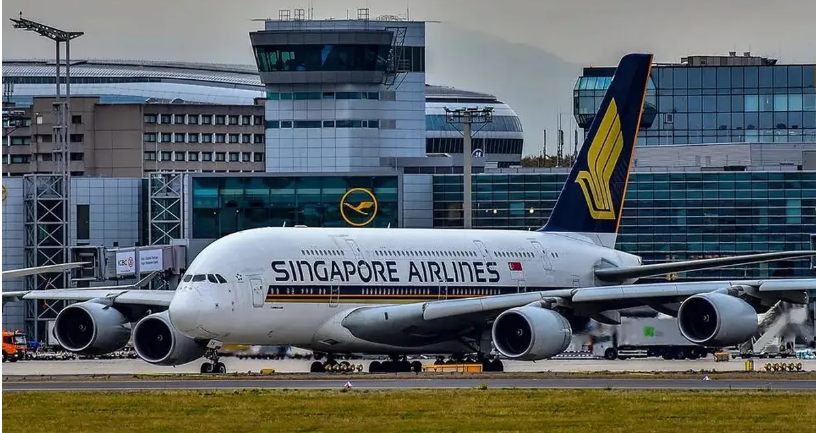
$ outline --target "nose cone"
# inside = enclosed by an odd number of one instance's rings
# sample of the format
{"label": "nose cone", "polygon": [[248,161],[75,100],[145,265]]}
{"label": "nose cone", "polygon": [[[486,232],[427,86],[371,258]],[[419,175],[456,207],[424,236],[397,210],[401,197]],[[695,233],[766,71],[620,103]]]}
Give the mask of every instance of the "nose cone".
{"label": "nose cone", "polygon": [[191,338],[195,338],[195,330],[200,326],[200,315],[203,298],[200,292],[194,288],[182,288],[176,292],[169,306],[168,311],[169,318],[173,326],[180,332]]}

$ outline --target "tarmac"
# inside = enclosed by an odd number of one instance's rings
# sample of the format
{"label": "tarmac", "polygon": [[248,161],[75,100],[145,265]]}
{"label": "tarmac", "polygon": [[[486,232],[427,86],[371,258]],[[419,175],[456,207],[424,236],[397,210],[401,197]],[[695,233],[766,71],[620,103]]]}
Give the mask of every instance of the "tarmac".
{"label": "tarmac", "polygon": [[4,392],[11,391],[129,391],[158,390],[230,390],[254,388],[269,389],[341,389],[349,383],[353,389],[403,390],[408,389],[473,389],[485,385],[488,389],[503,388],[532,389],[591,389],[714,390],[761,390],[816,391],[816,380],[701,380],[679,379],[490,379],[483,380],[459,379],[358,379],[351,377],[340,377],[335,380],[199,380],[137,381],[29,382],[6,382],[2,387]]}
{"label": "tarmac", "polygon": [[[609,361],[600,359],[570,360],[555,359],[532,362],[518,361],[504,361],[505,372],[575,372],[579,371],[646,372],[673,372],[690,370],[716,372],[742,371],[745,363],[740,359],[734,359],[727,362],[716,362],[710,357],[706,359],[690,360],[635,359]],[[115,374],[199,373],[202,359],[181,366],[169,367],[152,365],[139,359],[114,359],[108,360],[24,361],[2,363],[2,376],[45,375],[49,376],[99,374]],[[307,373],[312,361],[291,359],[281,360],[242,359],[231,357],[224,357],[220,360],[226,364],[228,372],[258,372],[262,369],[272,368],[278,373]],[[780,362],[801,362],[805,371],[816,371],[816,360],[801,360],[790,358],[784,360],[780,359],[755,359],[755,370],[760,370],[765,363]],[[366,372],[371,360],[353,359],[348,362],[354,365],[362,364]],[[433,359],[426,359],[422,363],[432,363]]]}

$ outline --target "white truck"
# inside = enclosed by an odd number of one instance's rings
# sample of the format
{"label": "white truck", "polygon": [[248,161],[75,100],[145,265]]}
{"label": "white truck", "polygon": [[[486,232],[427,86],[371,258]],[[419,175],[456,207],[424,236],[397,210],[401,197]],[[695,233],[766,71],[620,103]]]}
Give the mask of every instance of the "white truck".
{"label": "white truck", "polygon": [[690,342],[680,334],[676,319],[669,316],[661,315],[655,317],[622,317],[621,324],[617,326],[604,326],[594,334],[592,340],[592,350],[594,355],[610,360],[619,359],[623,360],[629,358],[661,357],[665,359],[695,359],[704,357],[719,350],[719,348],[703,347]]}

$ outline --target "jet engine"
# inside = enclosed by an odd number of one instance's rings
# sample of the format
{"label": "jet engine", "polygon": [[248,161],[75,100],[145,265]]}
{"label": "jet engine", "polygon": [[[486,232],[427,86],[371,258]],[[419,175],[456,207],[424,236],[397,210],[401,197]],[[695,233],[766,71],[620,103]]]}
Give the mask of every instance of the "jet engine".
{"label": "jet engine", "polygon": [[686,299],[679,307],[677,318],[679,329],[682,335],[692,343],[708,346],[729,346],[742,343],[750,339],[758,331],[758,317],[756,312],[750,304],[739,298],[725,293],[711,293],[694,295]]}
{"label": "jet engine", "polygon": [[133,342],[134,348],[140,358],[149,363],[158,365],[169,366],[186,364],[203,356],[206,351],[206,345],[183,335],[173,327],[170,321],[168,311],[158,312],[145,317],[136,324],[133,330]]}
{"label": "jet engine", "polygon": [[61,346],[67,351],[87,355],[101,355],[118,350],[126,346],[130,337],[129,320],[118,310],[111,306],[92,300],[67,306],[57,315],[54,325],[54,335]]}
{"label": "jet engine", "polygon": [[565,317],[554,311],[534,306],[527,306],[510,309],[500,314],[495,320],[492,330],[492,337],[496,350],[508,358],[528,361],[549,358],[566,350],[571,342],[572,330],[569,322]]}

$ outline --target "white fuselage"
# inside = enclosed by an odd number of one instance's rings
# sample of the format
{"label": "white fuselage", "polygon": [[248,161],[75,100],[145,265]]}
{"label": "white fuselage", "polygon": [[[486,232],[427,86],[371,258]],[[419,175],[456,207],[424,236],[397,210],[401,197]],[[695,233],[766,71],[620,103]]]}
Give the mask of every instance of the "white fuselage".
{"label": "white fuselage", "polygon": [[[592,271],[604,261],[613,266],[639,265],[638,257],[589,242],[576,235],[504,230],[291,228],[261,228],[239,232],[217,240],[200,252],[184,276],[169,307],[170,320],[179,331],[191,338],[212,339],[232,344],[286,345],[344,352],[406,352],[405,348],[384,346],[358,339],[342,327],[340,321],[353,310],[365,306],[462,298],[598,285]],[[462,349],[459,342],[411,349],[415,354]]]}

